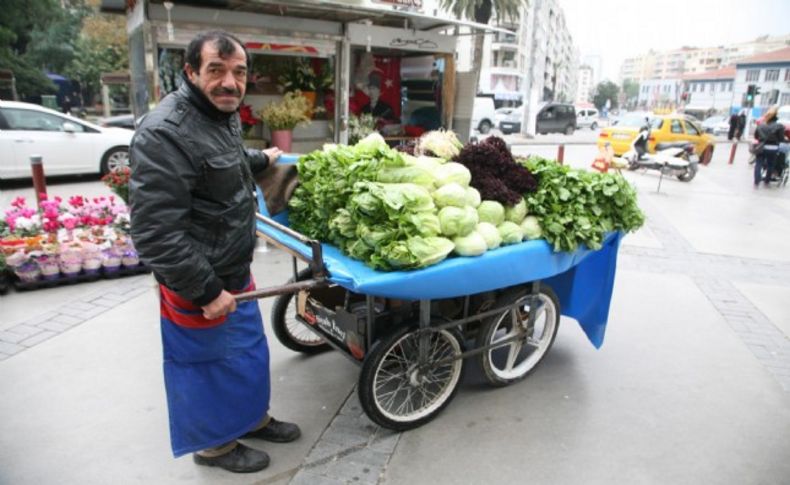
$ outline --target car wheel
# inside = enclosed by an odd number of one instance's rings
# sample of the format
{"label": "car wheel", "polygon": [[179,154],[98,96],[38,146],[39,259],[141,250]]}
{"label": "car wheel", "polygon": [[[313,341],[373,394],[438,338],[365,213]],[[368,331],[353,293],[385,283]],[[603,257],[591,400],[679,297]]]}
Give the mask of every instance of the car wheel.
{"label": "car wheel", "polygon": [[478,131],[482,134],[487,134],[491,131],[492,126],[490,122],[486,120],[484,120],[479,124]]}
{"label": "car wheel", "polygon": [[712,159],[713,152],[713,148],[712,146],[708,146],[703,152],[701,156],[700,157],[700,164],[707,166],[710,162]]}
{"label": "car wheel", "polygon": [[102,158],[100,169],[101,175],[104,175],[118,168],[129,166],[129,151],[128,147],[116,147],[107,151]]}
{"label": "car wheel", "polygon": [[573,125],[568,125],[565,129],[564,133],[566,134],[564,135],[571,135],[574,133],[574,129]]}
{"label": "car wheel", "polygon": [[598,126],[596,122],[593,122],[590,127],[591,130],[594,130],[598,128]]}

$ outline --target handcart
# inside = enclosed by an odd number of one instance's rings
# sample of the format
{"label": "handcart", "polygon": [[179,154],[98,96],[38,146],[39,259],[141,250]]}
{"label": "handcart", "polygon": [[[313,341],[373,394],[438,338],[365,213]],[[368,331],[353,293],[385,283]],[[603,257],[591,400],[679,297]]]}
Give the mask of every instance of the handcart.
{"label": "handcart", "polygon": [[[285,284],[238,295],[239,301],[275,296],[271,319],[274,332],[282,344],[295,351],[310,354],[334,348],[361,367],[357,391],[362,408],[373,422],[390,429],[401,431],[416,428],[436,417],[455,396],[465,364],[479,365],[486,380],[493,386],[505,386],[527,377],[544,358],[553,344],[562,314],[576,319],[594,346],[602,345],[612,292],[617,254],[622,234],[608,233],[600,250],[580,249],[573,253],[553,253],[547,242],[536,240],[500,248],[477,257],[453,257],[431,267],[410,271],[379,272],[341,253],[336,247],[309,239],[287,227],[287,212],[272,218],[258,213],[257,234],[292,254],[294,276]],[[307,262],[307,268],[298,271],[297,259]]]}

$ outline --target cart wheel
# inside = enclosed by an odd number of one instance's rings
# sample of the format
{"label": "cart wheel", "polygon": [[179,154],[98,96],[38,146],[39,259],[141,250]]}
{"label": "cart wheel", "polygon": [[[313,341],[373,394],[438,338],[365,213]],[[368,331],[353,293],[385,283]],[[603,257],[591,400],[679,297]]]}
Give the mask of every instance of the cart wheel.
{"label": "cart wheel", "polygon": [[[392,430],[403,431],[418,427],[432,420],[454,398],[461,377],[463,362],[460,357],[462,349],[459,337],[451,331],[430,329],[423,331],[412,328],[404,328],[383,339],[374,347],[364,362],[359,380],[358,393],[362,407],[370,419],[379,425]],[[425,336],[427,348],[428,361],[421,365],[419,361],[419,348],[421,336]]]}
{"label": "cart wheel", "polygon": [[[331,349],[330,345],[322,338],[316,335],[303,323],[296,318],[296,301],[295,294],[287,294],[276,297],[273,303],[271,318],[273,331],[279,341],[286,347],[294,351],[309,354],[319,353]],[[297,274],[297,281],[308,279],[313,275],[308,267]],[[293,277],[288,281],[293,283]]]}
{"label": "cart wheel", "polygon": [[497,302],[497,307],[509,305],[518,300],[523,300],[514,312],[505,311],[490,318],[482,327],[476,342],[477,348],[493,345],[508,339],[518,336],[516,340],[480,354],[480,364],[487,380],[494,386],[504,386],[524,378],[534,369],[547,353],[553,343],[558,330],[560,314],[558,300],[552,289],[546,286],[541,286],[540,292],[537,296],[539,303],[533,327],[528,327],[530,309],[527,289],[522,288],[505,293]]}

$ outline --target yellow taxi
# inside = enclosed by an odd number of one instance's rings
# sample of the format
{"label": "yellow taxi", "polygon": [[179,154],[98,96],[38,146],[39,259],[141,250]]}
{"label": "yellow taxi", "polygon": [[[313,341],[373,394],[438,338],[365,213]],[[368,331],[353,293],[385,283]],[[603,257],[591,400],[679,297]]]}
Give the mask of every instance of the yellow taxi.
{"label": "yellow taxi", "polygon": [[628,114],[614,122],[612,126],[602,129],[597,142],[598,148],[604,148],[608,143],[613,149],[615,154],[619,156],[628,151],[641,126],[650,123],[650,134],[648,142],[648,152],[655,153],[657,144],[687,141],[694,144],[694,152],[700,157],[700,163],[705,164],[709,163],[712,157],[714,148],[714,137],[704,132],[696,120],[690,117],[676,114],[660,116],[648,116],[644,114]]}

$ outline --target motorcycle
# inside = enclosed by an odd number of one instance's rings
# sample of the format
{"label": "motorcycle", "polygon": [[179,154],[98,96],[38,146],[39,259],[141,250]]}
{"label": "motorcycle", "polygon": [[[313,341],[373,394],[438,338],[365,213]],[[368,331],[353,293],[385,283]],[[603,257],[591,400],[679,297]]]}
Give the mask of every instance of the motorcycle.
{"label": "motorcycle", "polygon": [[631,147],[621,158],[623,163],[627,164],[629,170],[646,169],[658,170],[664,175],[676,176],[680,181],[689,182],[694,178],[698,170],[699,159],[694,153],[694,145],[690,142],[678,142],[660,143],[656,145],[656,153],[648,154],[648,142],[650,135],[650,126],[648,122],[640,130],[636,137],[632,142]]}

